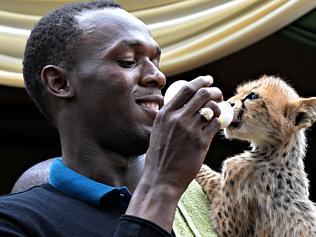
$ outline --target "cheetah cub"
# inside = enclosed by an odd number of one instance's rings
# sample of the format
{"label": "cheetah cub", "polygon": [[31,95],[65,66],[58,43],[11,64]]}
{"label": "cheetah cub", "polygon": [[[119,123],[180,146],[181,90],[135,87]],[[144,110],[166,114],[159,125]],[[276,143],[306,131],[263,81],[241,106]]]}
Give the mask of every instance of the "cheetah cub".
{"label": "cheetah cub", "polygon": [[251,143],[251,149],[224,161],[221,174],[203,165],[196,179],[207,195],[210,202],[212,223],[219,236],[245,236],[302,237],[316,236],[316,208],[313,202],[309,200],[309,182],[305,173],[303,161],[305,155],[306,143],[304,130],[312,125],[316,119],[316,97],[308,98],[300,98],[293,88],[286,84],[283,80],[269,76],[264,76],[260,79],[245,84],[238,87],[236,95],[228,100],[234,107],[234,119],[230,126],[223,131],[227,139],[238,139],[247,141]]}

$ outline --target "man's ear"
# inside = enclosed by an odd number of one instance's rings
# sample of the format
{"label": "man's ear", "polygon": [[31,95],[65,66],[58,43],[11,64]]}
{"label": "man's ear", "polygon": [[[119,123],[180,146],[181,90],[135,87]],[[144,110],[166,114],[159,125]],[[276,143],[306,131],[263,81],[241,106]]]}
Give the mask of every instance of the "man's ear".
{"label": "man's ear", "polygon": [[316,120],[316,97],[312,97],[310,98],[300,98],[296,100],[291,101],[288,106],[286,114],[292,123],[297,129],[306,128],[312,126],[313,124]]}
{"label": "man's ear", "polygon": [[43,69],[41,73],[41,79],[44,87],[46,88],[48,92],[58,97],[66,98],[70,98],[74,96],[74,89],[69,80],[69,78],[66,74],[66,70],[60,67],[53,65],[48,65],[43,68]]}

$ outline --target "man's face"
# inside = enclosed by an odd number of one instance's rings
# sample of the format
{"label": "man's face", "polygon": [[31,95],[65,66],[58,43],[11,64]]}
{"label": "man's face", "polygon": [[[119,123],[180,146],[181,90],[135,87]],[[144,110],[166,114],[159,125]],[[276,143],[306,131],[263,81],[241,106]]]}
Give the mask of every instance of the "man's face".
{"label": "man's face", "polygon": [[154,119],[163,102],[163,98],[161,94],[161,89],[165,84],[165,77],[159,69],[160,49],[151,36],[146,26],[140,21],[121,9],[105,9],[101,10],[88,11],[77,17],[83,32],[76,49],[74,71],[74,77],[76,90],[77,112],[76,116],[81,124],[82,135],[93,139],[105,148],[129,155],[135,155],[144,153],[148,146],[149,138]]}

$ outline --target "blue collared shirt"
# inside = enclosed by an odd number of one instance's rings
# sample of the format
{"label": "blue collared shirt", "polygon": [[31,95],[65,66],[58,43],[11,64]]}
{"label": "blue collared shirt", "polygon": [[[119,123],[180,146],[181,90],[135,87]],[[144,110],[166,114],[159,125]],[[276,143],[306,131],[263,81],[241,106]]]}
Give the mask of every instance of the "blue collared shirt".
{"label": "blue collared shirt", "polygon": [[64,165],[60,158],[54,160],[52,164],[49,180],[49,184],[44,184],[32,188],[26,191],[5,196],[0,199],[0,236],[54,236],[65,237],[74,236],[78,237],[97,236],[110,236],[157,237],[170,237],[175,235],[168,232],[156,224],[148,220],[135,216],[126,215],[126,210],[130,200],[131,196],[126,187],[114,187],[96,182],[78,173]]}
{"label": "blue collared shirt", "polygon": [[131,194],[125,186],[121,187],[115,187],[100,183],[80,174],[63,164],[61,158],[58,158],[53,161],[51,168],[49,179],[49,184],[66,194],[74,198],[93,205],[99,206],[105,202],[116,203],[116,204],[120,203],[124,206],[127,206],[131,198]]}

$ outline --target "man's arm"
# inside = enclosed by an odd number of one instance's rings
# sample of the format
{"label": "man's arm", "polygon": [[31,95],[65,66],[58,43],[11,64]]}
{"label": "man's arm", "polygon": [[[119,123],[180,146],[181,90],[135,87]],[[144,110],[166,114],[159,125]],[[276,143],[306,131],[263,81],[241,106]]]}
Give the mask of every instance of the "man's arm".
{"label": "man's arm", "polygon": [[[213,101],[222,101],[222,92],[217,88],[209,87],[212,83],[211,77],[199,77],[189,83],[177,94],[175,98],[163,107],[158,114],[155,120],[151,134],[150,145],[146,155],[146,160],[144,172],[136,188],[126,212],[127,215],[134,216],[151,221],[170,233],[171,231],[177,204],[181,196],[191,181],[195,178],[203,163],[209,147],[213,138],[220,128],[220,123],[218,118],[220,111]],[[203,107],[211,107],[214,112],[214,118],[209,122],[202,118],[198,111]]]}

